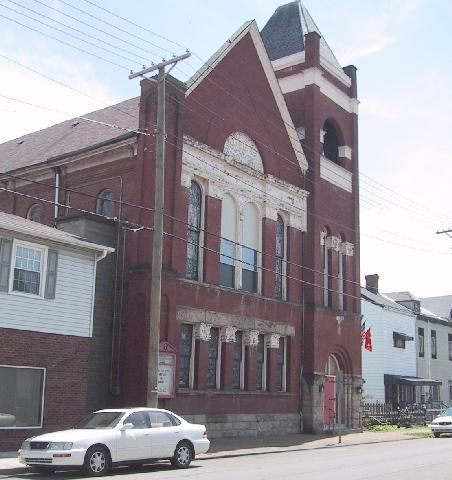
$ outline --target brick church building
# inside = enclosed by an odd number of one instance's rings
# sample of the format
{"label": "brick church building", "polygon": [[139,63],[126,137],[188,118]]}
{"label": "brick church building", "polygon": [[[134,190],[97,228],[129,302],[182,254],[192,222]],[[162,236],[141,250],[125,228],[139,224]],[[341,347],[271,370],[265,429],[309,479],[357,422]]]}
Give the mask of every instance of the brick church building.
{"label": "brick church building", "polygon": [[[170,352],[169,379],[158,405],[208,425],[209,436],[320,432],[340,424],[349,429],[360,428],[361,383],[359,257],[357,101],[356,71],[353,66],[342,68],[304,6],[298,0],[278,8],[260,32],[254,21],[247,22],[212,56],[190,81],[183,83],[168,76],[166,98],[165,209],[160,340]],[[93,328],[92,343],[102,345],[105,353],[95,360],[104,364],[105,377],[85,408],[146,404],[153,216],[157,90],[154,82],[142,80],[140,97],[88,114],[89,118],[127,129],[121,130],[80,120],[70,120],[0,145],[0,210],[72,232],[94,243],[104,243],[98,234],[110,228],[113,263],[110,274],[97,279],[110,291],[111,302],[93,322],[102,322],[101,328]],[[57,399],[50,396],[44,400],[43,430],[64,426],[54,420],[46,422],[46,411]],[[0,348],[0,366],[19,364],[20,360]],[[52,340],[57,345],[65,334],[57,333]],[[21,430],[16,439],[31,433]]]}

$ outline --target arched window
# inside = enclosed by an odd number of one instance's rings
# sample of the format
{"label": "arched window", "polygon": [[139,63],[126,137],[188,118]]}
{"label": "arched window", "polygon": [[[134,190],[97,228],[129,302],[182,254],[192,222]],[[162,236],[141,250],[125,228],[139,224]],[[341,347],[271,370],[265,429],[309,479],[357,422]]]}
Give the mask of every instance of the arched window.
{"label": "arched window", "polygon": [[194,280],[199,280],[200,264],[200,251],[202,208],[202,192],[200,186],[193,180],[189,191],[188,214],[187,254],[186,273],[186,278]]}
{"label": "arched window", "polygon": [[99,193],[97,198],[96,207],[96,213],[108,217],[113,217],[113,192],[109,190],[104,190]]}
{"label": "arched window", "polygon": [[249,203],[245,205],[243,212],[243,223],[242,256],[241,268],[242,270],[242,290],[255,293],[258,291],[258,259],[257,255],[259,248],[259,218],[257,209],[253,204]]}
{"label": "arched window", "polygon": [[334,125],[330,121],[326,121],[323,127],[324,134],[323,143],[323,155],[330,160],[336,163],[340,164],[339,157],[339,147],[340,143],[338,133]]}
{"label": "arched window", "polygon": [[331,278],[331,247],[328,242],[332,239],[328,235],[327,229],[323,229],[320,235],[321,239],[322,257],[323,296],[323,306],[331,306],[331,293],[332,289]]}
{"label": "arched window", "polygon": [[27,215],[27,219],[39,223],[41,223],[41,207],[38,205],[32,205],[28,211]]}
{"label": "arched window", "polygon": [[226,194],[222,201],[221,226],[220,260],[220,277],[219,282],[221,286],[234,288],[235,284],[236,235],[237,228],[236,224],[237,220],[236,204],[231,196]]}
{"label": "arched window", "polygon": [[286,253],[285,242],[285,226],[282,217],[278,214],[276,225],[276,267],[275,290],[275,296],[279,299],[283,299],[285,295],[286,266],[285,257]]}

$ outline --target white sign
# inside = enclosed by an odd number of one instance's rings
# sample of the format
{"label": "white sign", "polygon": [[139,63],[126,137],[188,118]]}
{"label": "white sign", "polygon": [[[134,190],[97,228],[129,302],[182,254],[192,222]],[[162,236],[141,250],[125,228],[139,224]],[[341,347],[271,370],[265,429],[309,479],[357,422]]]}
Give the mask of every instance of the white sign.
{"label": "white sign", "polygon": [[164,354],[160,353],[159,356],[158,381],[158,395],[161,397],[174,397],[174,386],[175,364],[175,355],[171,354]]}

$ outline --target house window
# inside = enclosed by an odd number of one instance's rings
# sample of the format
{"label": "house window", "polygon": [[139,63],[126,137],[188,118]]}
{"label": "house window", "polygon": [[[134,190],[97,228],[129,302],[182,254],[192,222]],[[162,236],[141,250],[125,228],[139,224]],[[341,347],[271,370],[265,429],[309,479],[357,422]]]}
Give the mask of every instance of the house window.
{"label": "house window", "polygon": [[286,391],[286,337],[279,337],[278,359],[277,382],[277,391]]}
{"label": "house window", "polygon": [[45,250],[31,247],[20,244],[16,244],[15,253],[14,257],[12,290],[29,294],[37,295],[41,295],[41,282],[43,271],[43,263],[45,252]]}
{"label": "house window", "polygon": [[418,353],[419,357],[424,357],[424,328],[418,328],[418,335],[419,351]]}
{"label": "house window", "polygon": [[96,213],[103,216],[108,217],[113,217],[113,192],[109,190],[104,190],[98,194],[96,205]]}
{"label": "house window", "polygon": [[218,373],[219,367],[219,328],[214,327],[210,329],[210,334],[211,336],[208,345],[208,376],[207,387],[210,389],[214,389],[218,388],[218,383],[217,381],[219,377]]}
{"label": "house window", "polygon": [[285,245],[285,226],[282,217],[278,214],[276,225],[276,267],[275,290],[275,297],[279,299],[285,298],[286,262],[285,254],[286,250]]}
{"label": "house window", "polygon": [[234,201],[231,196],[225,195],[222,201],[221,228],[220,259],[220,277],[219,282],[221,286],[233,288],[235,287],[235,282],[236,240],[236,223],[237,219],[236,212],[236,206]]}
{"label": "house window", "polygon": [[260,391],[264,391],[266,388],[266,352],[264,339],[264,335],[258,335],[258,341],[256,353],[256,390]]}
{"label": "house window", "polygon": [[0,424],[0,428],[5,428],[42,427],[43,407],[45,376],[45,369],[41,368],[23,367],[0,366],[0,411],[4,416]]}
{"label": "house window", "polygon": [[451,404],[452,400],[452,385],[450,382],[449,384],[449,401]]}
{"label": "house window", "polygon": [[179,371],[179,388],[192,388],[192,375],[193,343],[193,325],[183,324],[181,326],[180,343],[180,347],[179,360],[180,364]]}
{"label": "house window", "polygon": [[32,205],[27,214],[27,219],[39,223],[41,223],[41,207],[38,205]]}
{"label": "house window", "polygon": [[243,388],[243,382],[242,384],[243,374],[243,339],[243,335],[241,331],[237,331],[235,334],[234,355],[233,360],[233,389],[239,389]]}
{"label": "house window", "polygon": [[200,252],[201,223],[202,217],[202,194],[200,186],[196,182],[192,181],[189,193],[188,218],[187,253],[186,278],[193,280],[199,280]]}
{"label": "house window", "polygon": [[259,219],[256,207],[253,204],[249,203],[243,208],[243,219],[242,226],[243,240],[241,269],[242,273],[242,290],[253,293],[257,293],[258,289],[258,257],[257,253],[259,249]]}
{"label": "house window", "polygon": [[451,360],[452,362],[452,334],[448,334],[448,350],[449,360]]}
{"label": "house window", "polygon": [[433,330],[431,332],[431,355],[432,359],[436,359],[437,357],[437,349],[436,332],[437,331]]}
{"label": "house window", "polygon": [[405,349],[405,341],[406,339],[401,335],[396,332],[393,332],[393,345],[396,349],[397,348]]}

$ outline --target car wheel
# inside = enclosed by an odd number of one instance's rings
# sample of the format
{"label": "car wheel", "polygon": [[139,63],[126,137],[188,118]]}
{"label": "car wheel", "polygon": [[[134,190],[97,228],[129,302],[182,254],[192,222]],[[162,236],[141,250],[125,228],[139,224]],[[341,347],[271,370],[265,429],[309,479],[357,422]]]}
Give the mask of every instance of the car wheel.
{"label": "car wheel", "polygon": [[440,433],[436,432],[433,432],[433,434],[435,438],[439,438],[440,437]]}
{"label": "car wheel", "polygon": [[87,474],[91,476],[102,476],[106,474],[110,469],[111,464],[110,459],[109,453],[106,447],[100,445],[98,446],[93,446],[89,448],[85,456],[84,469]]}
{"label": "car wheel", "polygon": [[173,458],[171,459],[171,463],[173,467],[180,468],[185,468],[189,467],[193,457],[192,448],[190,444],[186,441],[180,441],[176,447]]}

